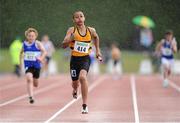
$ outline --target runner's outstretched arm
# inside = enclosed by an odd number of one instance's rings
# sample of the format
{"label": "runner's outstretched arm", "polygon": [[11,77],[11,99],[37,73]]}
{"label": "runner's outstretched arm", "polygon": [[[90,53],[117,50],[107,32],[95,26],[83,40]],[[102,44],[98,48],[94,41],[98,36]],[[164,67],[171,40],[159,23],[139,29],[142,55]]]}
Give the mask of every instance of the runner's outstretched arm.
{"label": "runner's outstretched arm", "polygon": [[43,59],[46,57],[47,53],[44,47],[41,42],[37,41],[37,44],[39,48],[40,49],[42,54],[40,55],[42,56],[38,57],[38,60],[41,62],[43,62]]}
{"label": "runner's outstretched arm", "polygon": [[67,48],[68,47],[70,42],[74,40],[73,27],[70,27],[67,32],[63,42],[62,41],[62,46],[63,48]]}
{"label": "runner's outstretched arm", "polygon": [[101,59],[102,60],[101,56],[102,58],[102,56],[99,45],[99,38],[98,34],[97,34],[95,29],[94,28],[90,28],[94,42],[94,43],[96,50],[96,57]]}
{"label": "runner's outstretched arm", "polygon": [[162,39],[157,45],[155,49],[155,54],[159,56],[160,54],[163,41]]}
{"label": "runner's outstretched arm", "polygon": [[172,43],[172,49],[175,54],[177,51],[177,44],[176,40],[173,40]]}

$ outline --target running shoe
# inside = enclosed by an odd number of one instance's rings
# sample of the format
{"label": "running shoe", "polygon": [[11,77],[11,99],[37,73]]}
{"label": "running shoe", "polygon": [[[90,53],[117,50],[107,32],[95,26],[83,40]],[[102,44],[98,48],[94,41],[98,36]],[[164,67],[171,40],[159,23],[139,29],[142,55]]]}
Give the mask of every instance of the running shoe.
{"label": "running shoe", "polygon": [[84,114],[88,114],[88,107],[85,103],[84,105],[83,103],[81,111],[83,115]]}
{"label": "running shoe", "polygon": [[163,84],[164,89],[165,88],[168,87],[169,82],[168,81],[167,79],[164,79]]}
{"label": "running shoe", "polygon": [[32,104],[34,103],[34,99],[31,97],[29,97],[29,103]]}
{"label": "running shoe", "polygon": [[72,94],[74,99],[77,99],[78,95],[77,94],[77,90],[73,90],[73,93]]}

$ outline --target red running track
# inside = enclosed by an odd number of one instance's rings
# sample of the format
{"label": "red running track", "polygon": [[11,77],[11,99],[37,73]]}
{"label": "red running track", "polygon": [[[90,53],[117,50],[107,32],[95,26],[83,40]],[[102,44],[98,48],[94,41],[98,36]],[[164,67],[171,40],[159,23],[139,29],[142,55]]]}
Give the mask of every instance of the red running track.
{"label": "red running track", "polygon": [[170,86],[167,88],[162,88],[162,81],[160,75],[151,75],[147,76],[137,75],[123,75],[119,80],[115,80],[109,75],[101,75],[89,84],[89,98],[88,100],[89,114],[83,115],[81,114],[80,110],[82,102],[80,95],[78,100],[73,100],[71,95],[72,91],[71,86],[71,81],[68,75],[59,75],[57,76],[53,76],[45,79],[41,79],[40,86],[39,88],[35,90],[35,104],[29,104],[26,93],[26,84],[24,79],[14,79],[12,80],[5,76],[2,80],[0,90],[0,122],[47,122],[45,121],[52,122],[138,122],[180,122],[180,91],[178,90],[180,87],[180,79],[178,76],[174,76],[171,78],[172,82],[178,87],[176,88]]}
{"label": "red running track", "polygon": [[[138,106],[140,117],[140,121],[145,122],[180,122],[180,105],[179,107],[180,101],[180,92],[179,92],[175,89],[169,86],[168,88],[163,88],[162,86],[162,82],[161,78],[157,75],[153,75],[155,76],[147,76],[149,77],[143,76],[138,76],[136,77],[137,87],[137,92]],[[177,75],[176,79],[174,78],[175,83],[179,83],[180,84],[180,80],[178,76]],[[180,85],[179,87],[180,90]]]}

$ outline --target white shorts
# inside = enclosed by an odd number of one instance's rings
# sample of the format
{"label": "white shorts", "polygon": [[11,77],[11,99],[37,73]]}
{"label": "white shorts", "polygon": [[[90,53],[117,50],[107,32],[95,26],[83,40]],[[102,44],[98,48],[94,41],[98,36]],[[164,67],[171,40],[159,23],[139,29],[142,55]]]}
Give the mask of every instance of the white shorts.
{"label": "white shorts", "polygon": [[162,66],[169,67],[167,68],[172,68],[172,67],[174,63],[174,59],[171,59],[161,58],[161,62]]}

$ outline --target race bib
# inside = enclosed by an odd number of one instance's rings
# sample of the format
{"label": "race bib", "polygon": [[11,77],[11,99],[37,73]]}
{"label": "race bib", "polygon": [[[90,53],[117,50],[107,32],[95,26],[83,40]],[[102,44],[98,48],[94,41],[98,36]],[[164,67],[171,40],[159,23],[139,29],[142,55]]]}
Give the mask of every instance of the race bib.
{"label": "race bib", "polygon": [[74,47],[74,51],[76,51],[80,53],[88,53],[89,47],[90,47],[90,43],[87,43],[76,41]]}
{"label": "race bib", "polygon": [[162,54],[165,55],[172,55],[172,50],[169,48],[163,48],[162,50]]}
{"label": "race bib", "polygon": [[26,52],[25,52],[24,56],[24,60],[31,61],[36,61],[36,59],[39,55],[40,57],[40,52],[36,52],[28,51]]}

